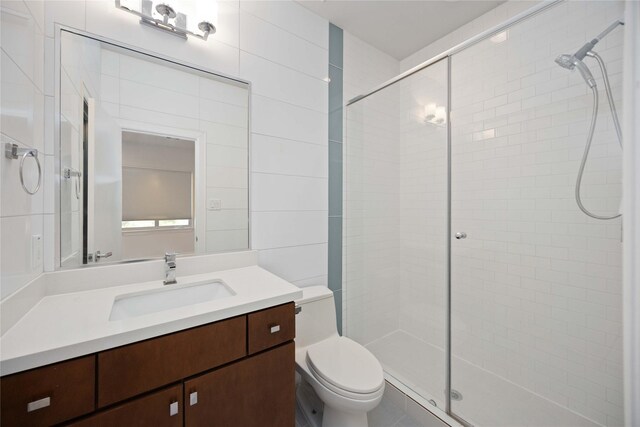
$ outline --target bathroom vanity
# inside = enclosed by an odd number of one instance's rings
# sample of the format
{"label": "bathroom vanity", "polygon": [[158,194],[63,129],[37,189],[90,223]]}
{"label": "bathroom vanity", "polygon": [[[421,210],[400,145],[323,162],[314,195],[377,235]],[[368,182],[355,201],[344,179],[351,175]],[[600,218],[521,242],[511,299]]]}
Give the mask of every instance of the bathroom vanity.
{"label": "bathroom vanity", "polygon": [[[298,288],[255,265],[178,278],[178,285],[163,286],[160,280],[50,295],[43,298],[2,336],[1,421],[2,426],[112,426],[131,425],[132,420],[141,426],[293,426],[295,402],[295,365],[294,356],[295,314],[294,301],[302,294]],[[118,301],[173,292],[175,302],[202,283],[224,283],[231,293],[207,301],[171,308],[143,314],[132,309],[114,318],[113,313]],[[79,271],[52,273],[51,283],[61,274],[66,276],[83,274]],[[124,266],[112,266],[108,269],[128,268]],[[255,257],[250,251],[244,258]]]}

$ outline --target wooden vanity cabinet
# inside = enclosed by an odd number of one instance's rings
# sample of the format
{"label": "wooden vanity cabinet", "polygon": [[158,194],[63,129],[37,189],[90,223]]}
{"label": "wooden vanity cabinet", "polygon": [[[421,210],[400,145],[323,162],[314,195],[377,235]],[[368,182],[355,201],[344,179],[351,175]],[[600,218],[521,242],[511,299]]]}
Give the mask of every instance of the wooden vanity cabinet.
{"label": "wooden vanity cabinet", "polygon": [[35,427],[51,425],[92,412],[95,408],[95,355],[91,355],[38,368],[0,378],[0,423],[2,427],[19,426],[28,426]]}
{"label": "wooden vanity cabinet", "polygon": [[[75,359],[0,378],[1,393],[0,406],[2,427],[63,425],[78,427],[114,427],[127,426],[150,427],[216,427],[293,427],[295,423],[295,314],[293,302],[123,346]],[[49,396],[48,405],[33,411],[33,403],[40,405]]]}
{"label": "wooden vanity cabinet", "polygon": [[101,408],[142,393],[202,372],[246,356],[246,316],[237,317],[113,349],[98,353],[98,407]]}
{"label": "wooden vanity cabinet", "polygon": [[195,378],[185,382],[184,386],[185,418],[185,425],[191,427],[281,427],[294,425],[295,389],[294,356],[294,342],[289,343]]}
{"label": "wooden vanity cabinet", "polygon": [[247,317],[248,343],[248,354],[254,354],[284,342],[295,339],[295,313],[292,315],[295,309],[292,303],[279,306],[251,313]]}
{"label": "wooden vanity cabinet", "polygon": [[183,394],[183,385],[179,384],[150,394],[111,408],[91,416],[69,424],[70,427],[110,427],[125,426],[148,427],[182,427],[184,415]]}

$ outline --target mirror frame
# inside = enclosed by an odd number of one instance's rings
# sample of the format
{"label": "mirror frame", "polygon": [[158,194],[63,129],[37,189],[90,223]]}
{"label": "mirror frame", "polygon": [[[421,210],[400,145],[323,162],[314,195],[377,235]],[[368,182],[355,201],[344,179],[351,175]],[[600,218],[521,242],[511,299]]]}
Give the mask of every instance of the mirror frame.
{"label": "mirror frame", "polygon": [[[53,242],[53,259],[51,259],[51,250],[44,250],[44,271],[63,271],[82,268],[153,261],[163,258],[149,258],[100,262],[96,263],[65,267],[61,266],[61,184],[62,180],[61,169],[61,72],[62,36],[63,32],[91,39],[101,43],[111,45],[118,49],[127,50],[135,54],[148,57],[155,61],[164,61],[179,67],[190,69],[199,74],[208,74],[218,79],[224,79],[246,85],[248,93],[247,116],[247,238],[247,249],[212,252],[207,252],[188,254],[178,254],[179,257],[188,257],[230,252],[244,252],[252,250],[251,203],[252,186],[251,181],[251,173],[252,119],[251,115],[252,105],[252,83],[246,80],[184,61],[136,46],[128,44],[69,26],[56,23],[54,27],[54,65],[53,152],[54,174],[45,173],[44,187],[53,190],[54,206],[53,224],[46,219],[49,214],[45,213],[43,232],[46,241]],[[192,135],[196,135],[200,131],[194,130]],[[190,137],[197,142],[198,137]]]}

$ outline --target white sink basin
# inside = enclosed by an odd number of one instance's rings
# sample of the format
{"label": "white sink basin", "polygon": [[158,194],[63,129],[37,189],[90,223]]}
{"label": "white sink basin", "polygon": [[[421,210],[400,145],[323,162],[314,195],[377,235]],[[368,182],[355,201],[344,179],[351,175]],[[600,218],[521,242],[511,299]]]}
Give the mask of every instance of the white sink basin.
{"label": "white sink basin", "polygon": [[109,320],[120,320],[181,307],[202,303],[235,295],[234,291],[221,280],[209,280],[211,281],[183,284],[167,285],[163,288],[120,295],[115,298],[110,315]]}

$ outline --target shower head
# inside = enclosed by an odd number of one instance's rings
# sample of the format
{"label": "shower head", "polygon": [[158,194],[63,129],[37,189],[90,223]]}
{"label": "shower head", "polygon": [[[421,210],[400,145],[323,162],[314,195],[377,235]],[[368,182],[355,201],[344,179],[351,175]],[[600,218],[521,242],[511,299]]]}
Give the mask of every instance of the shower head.
{"label": "shower head", "polygon": [[567,54],[560,55],[554,60],[557,64],[566,69],[573,70],[577,68],[588,85],[592,88],[596,87],[596,82],[587,66],[582,61],[592,50],[597,43],[608,34],[620,25],[624,25],[624,21],[620,20],[617,20],[596,37],[590,41],[586,43],[573,55]]}
{"label": "shower head", "polygon": [[563,68],[571,70],[578,69],[578,70],[587,84],[591,88],[595,88],[597,84],[594,78],[589,69],[583,61],[578,59],[575,55],[563,54],[558,56],[554,61]]}
{"label": "shower head", "polygon": [[555,60],[556,63],[562,67],[569,70],[574,70],[575,68],[575,59],[576,59],[574,55],[566,54],[560,54]]}

